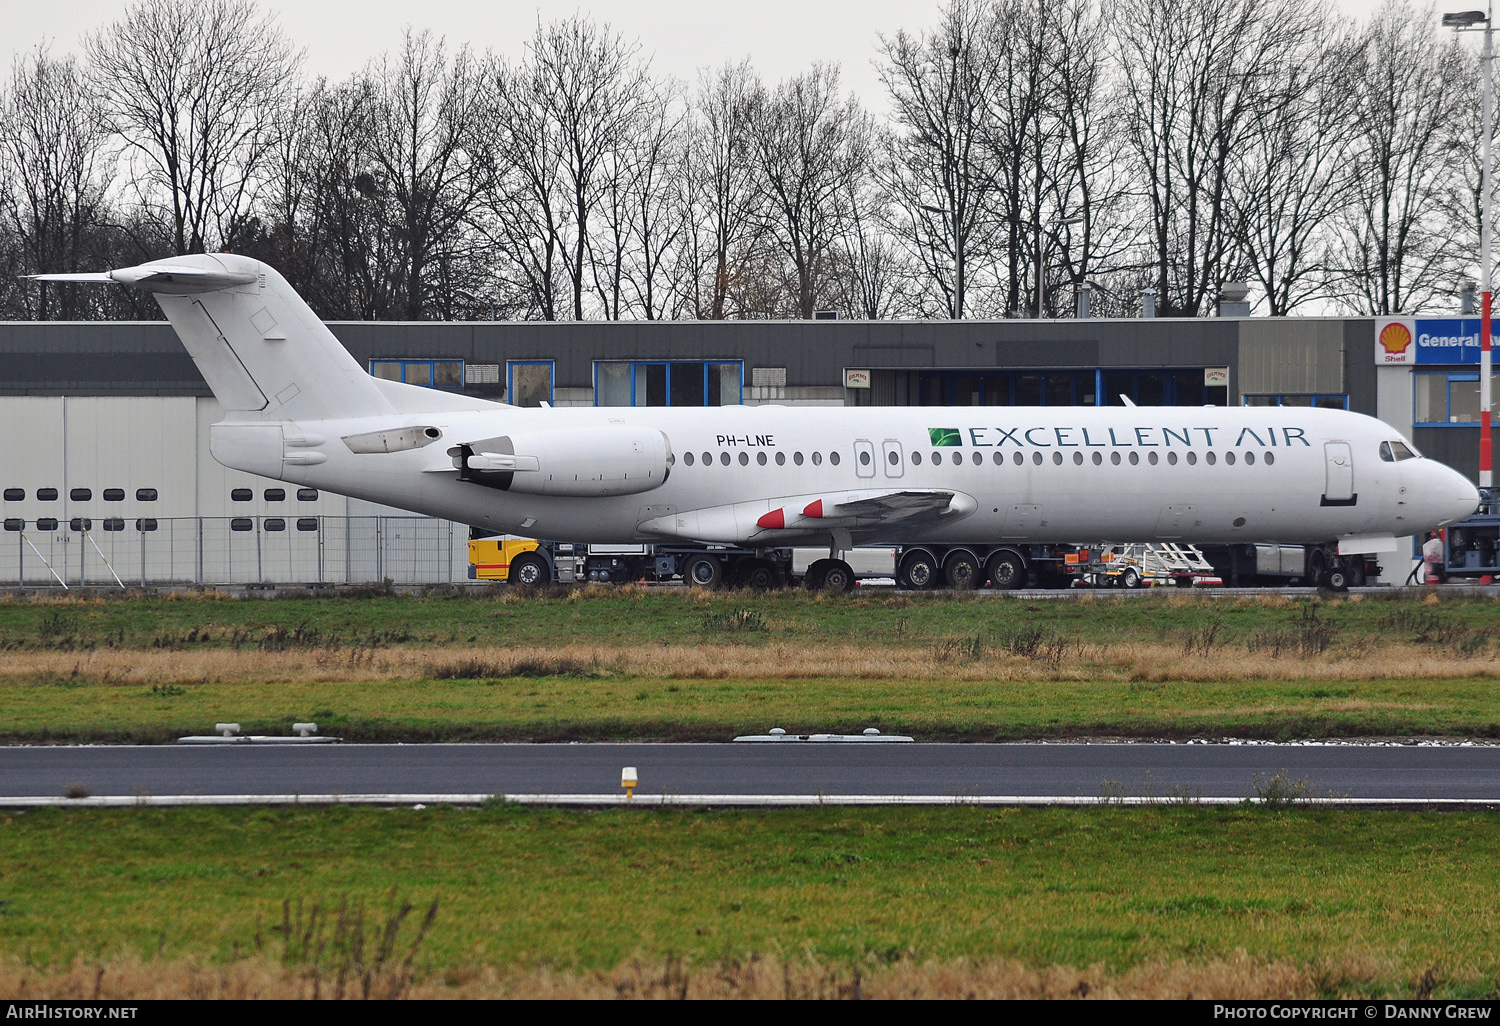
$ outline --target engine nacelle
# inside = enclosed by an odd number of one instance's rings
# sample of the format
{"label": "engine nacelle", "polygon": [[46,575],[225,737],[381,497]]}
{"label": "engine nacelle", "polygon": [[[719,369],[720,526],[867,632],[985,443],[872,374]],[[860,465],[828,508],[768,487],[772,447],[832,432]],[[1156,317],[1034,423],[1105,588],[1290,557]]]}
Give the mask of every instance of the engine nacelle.
{"label": "engine nacelle", "polygon": [[507,491],[529,494],[596,497],[632,494],[653,490],[665,483],[674,459],[666,436],[657,429],[609,425],[578,432],[560,433],[521,432],[462,444],[447,450],[463,480]]}

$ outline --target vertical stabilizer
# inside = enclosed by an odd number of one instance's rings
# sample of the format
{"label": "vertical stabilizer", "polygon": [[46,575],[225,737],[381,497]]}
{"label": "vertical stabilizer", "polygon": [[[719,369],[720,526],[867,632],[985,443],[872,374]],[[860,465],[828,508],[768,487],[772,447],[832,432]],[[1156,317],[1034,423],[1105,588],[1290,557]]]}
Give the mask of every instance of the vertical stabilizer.
{"label": "vertical stabilizer", "polygon": [[[128,283],[152,292],[226,413],[251,414],[274,420],[335,418],[390,413],[393,408],[378,387],[277,271],[250,258],[222,254],[179,257],[160,262],[162,279],[152,274]],[[204,280],[196,289],[190,269],[200,271]],[[149,272],[157,265],[147,264],[131,272]],[[233,284],[204,288],[229,279]]]}

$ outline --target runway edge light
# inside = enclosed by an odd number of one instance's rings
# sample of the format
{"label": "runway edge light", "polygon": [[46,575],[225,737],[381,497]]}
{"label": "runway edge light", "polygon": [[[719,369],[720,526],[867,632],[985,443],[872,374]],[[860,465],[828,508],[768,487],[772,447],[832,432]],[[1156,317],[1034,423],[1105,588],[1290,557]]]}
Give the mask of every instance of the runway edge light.
{"label": "runway edge light", "polygon": [[633,790],[638,784],[638,779],[636,767],[623,767],[621,774],[621,787],[626,789],[626,798],[630,800],[633,796]]}

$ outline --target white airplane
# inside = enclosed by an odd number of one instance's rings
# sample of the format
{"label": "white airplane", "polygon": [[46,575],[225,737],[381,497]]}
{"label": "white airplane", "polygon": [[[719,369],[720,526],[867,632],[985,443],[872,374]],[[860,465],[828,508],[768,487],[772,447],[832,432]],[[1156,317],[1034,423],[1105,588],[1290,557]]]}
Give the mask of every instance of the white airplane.
{"label": "white airplane", "polygon": [[227,467],[474,525],[495,533],[595,543],[675,542],[765,548],[828,544],[833,582],[853,579],[837,555],[857,544],[923,545],[966,554],[970,569],[1005,587],[1024,582],[1026,544],[1111,539],[1204,544],[1270,542],[1323,546],[1331,572],[1349,555],[1396,550],[1395,537],[1422,533],[1470,515],[1479,503],[1475,486],[1454,470],[1421,456],[1395,429],[1368,416],[1324,409],[1223,407],[524,408],[373,378],[357,363],[276,270],[250,258],[223,254],[184,256],[102,273],[36,275],[42,280],[112,282],[152,292],[220,403],[224,419],[211,427],[211,453]]}

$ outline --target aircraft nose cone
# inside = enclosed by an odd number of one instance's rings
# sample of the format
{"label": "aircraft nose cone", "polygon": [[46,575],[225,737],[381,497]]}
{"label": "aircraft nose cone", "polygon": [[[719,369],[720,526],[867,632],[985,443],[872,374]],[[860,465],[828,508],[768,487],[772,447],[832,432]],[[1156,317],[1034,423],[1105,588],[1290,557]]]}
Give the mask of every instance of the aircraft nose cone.
{"label": "aircraft nose cone", "polygon": [[1465,519],[1477,510],[1480,500],[1480,496],[1476,487],[1465,478],[1455,473],[1457,488],[1457,492],[1452,503],[1449,522]]}

